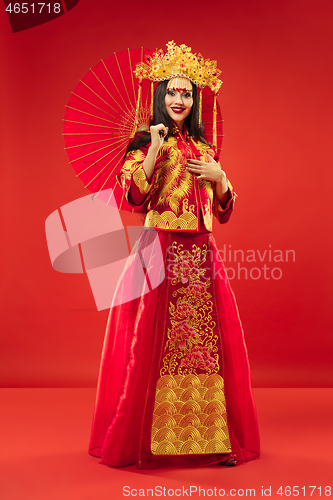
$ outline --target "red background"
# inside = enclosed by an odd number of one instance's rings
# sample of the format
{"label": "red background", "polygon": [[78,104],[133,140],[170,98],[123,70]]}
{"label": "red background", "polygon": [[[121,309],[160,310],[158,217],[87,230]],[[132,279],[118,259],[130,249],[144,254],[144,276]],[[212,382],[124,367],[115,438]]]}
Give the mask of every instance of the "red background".
{"label": "red background", "polygon": [[[66,14],[44,25],[13,34],[4,10],[1,15],[2,76],[0,80],[2,101],[1,168],[2,269],[0,383],[5,387],[95,387],[107,315],[107,311],[97,311],[86,275],[60,274],[52,269],[46,244],[44,224],[48,215],[66,203],[87,194],[68,162],[62,135],[62,119],[70,93],[88,70],[113,52],[141,46],[165,48],[166,42],[173,39],[218,62],[224,82],[219,97],[224,119],[225,135],[221,162],[239,196],[235,212],[227,226],[214,225],[219,249],[225,244],[233,249],[264,251],[268,249],[295,250],[296,262],[277,263],[284,273],[280,280],[232,279],[242,319],[251,362],[253,385],[257,387],[329,387],[332,383],[332,328],[330,304],[332,266],[331,205],[332,149],[330,144],[332,113],[332,24],[333,4],[328,1],[288,0],[270,1],[264,0],[164,3],[149,0],[140,3],[81,0],[77,6]],[[248,269],[264,265],[259,262],[247,264]]]}

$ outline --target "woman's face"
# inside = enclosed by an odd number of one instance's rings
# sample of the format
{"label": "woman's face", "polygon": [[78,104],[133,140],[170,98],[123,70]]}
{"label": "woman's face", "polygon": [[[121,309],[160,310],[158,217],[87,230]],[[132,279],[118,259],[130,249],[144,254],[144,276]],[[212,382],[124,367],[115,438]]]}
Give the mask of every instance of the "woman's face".
{"label": "woman's face", "polygon": [[[166,110],[169,115],[172,119],[178,126],[182,131],[185,119],[190,113],[193,105],[193,94],[192,85],[189,81],[185,82],[188,83],[182,88],[178,87],[178,83],[175,78],[175,85],[173,85],[173,80],[170,81],[167,90],[165,97],[165,102]],[[177,84],[177,88],[175,88]]]}

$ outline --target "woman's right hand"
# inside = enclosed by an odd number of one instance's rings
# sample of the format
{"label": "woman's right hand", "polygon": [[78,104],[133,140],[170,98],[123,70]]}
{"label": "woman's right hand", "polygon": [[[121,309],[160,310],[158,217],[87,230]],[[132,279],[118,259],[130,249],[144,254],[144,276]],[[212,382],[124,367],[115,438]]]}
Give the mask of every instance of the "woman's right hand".
{"label": "woman's right hand", "polygon": [[[159,151],[164,141],[164,139],[168,132],[168,127],[165,127],[161,122],[160,124],[151,126],[150,128],[151,138],[151,144],[145,159],[142,165],[147,177],[148,182],[150,182],[155,168],[156,160]],[[161,130],[163,133],[161,136],[159,133]]]}
{"label": "woman's right hand", "polygon": [[[164,141],[164,139],[168,132],[168,127],[165,127],[164,124],[160,123],[161,124],[150,126],[151,140],[151,147],[158,152],[162,145]],[[158,133],[162,130],[163,134]]]}

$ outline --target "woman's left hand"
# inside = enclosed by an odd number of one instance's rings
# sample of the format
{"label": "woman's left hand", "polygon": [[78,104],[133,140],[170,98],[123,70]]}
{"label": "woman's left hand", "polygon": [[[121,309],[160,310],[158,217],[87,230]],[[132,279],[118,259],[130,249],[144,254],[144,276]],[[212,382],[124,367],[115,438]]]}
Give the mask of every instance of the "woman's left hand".
{"label": "woman's left hand", "polygon": [[227,183],[226,176],[225,172],[221,169],[217,162],[206,152],[207,163],[202,161],[193,159],[188,159],[186,166],[187,170],[196,175],[197,180],[203,179],[220,183]]}

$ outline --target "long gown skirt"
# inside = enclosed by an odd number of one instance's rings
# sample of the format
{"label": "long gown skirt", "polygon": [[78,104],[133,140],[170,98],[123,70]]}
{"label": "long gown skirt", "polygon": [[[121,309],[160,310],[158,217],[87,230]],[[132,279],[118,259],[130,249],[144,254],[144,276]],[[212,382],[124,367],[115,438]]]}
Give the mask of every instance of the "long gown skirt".
{"label": "long gown skirt", "polygon": [[119,281],[110,312],[102,355],[89,453],[102,458],[102,462],[115,468],[135,464],[142,469],[169,467],[200,466],[217,463],[236,455],[238,464],[259,457],[259,437],[256,413],[251,389],[248,359],[242,328],[235,300],[212,233],[190,233],[144,229],[134,247]]}

